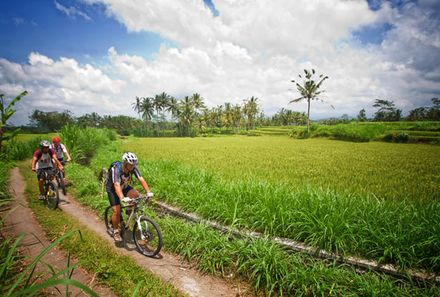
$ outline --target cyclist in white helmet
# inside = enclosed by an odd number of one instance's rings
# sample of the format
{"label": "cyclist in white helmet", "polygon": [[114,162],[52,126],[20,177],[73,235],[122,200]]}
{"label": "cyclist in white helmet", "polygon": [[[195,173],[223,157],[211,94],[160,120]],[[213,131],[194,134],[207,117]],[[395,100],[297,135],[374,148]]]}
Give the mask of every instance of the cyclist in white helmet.
{"label": "cyclist in white helmet", "polygon": [[117,161],[112,163],[108,171],[108,176],[106,186],[106,191],[108,195],[109,201],[113,209],[112,222],[114,232],[113,237],[118,242],[122,240],[119,231],[121,207],[120,208],[121,201],[124,197],[137,198],[139,195],[138,191],[131,187],[130,185],[132,181],[132,175],[134,175],[140,182],[146,193],[150,192],[149,187],[137,167],[138,160],[135,154],[130,152],[125,152],[122,157],[122,161]]}
{"label": "cyclist in white helmet", "polygon": [[32,167],[32,171],[37,172],[37,177],[39,184],[39,190],[40,192],[39,199],[42,200],[44,199],[44,191],[43,187],[44,181],[44,172],[53,169],[54,165],[57,165],[63,171],[63,166],[56,157],[56,153],[50,147],[50,143],[46,140],[42,140],[39,145],[39,149],[36,150],[33,155],[31,169]]}

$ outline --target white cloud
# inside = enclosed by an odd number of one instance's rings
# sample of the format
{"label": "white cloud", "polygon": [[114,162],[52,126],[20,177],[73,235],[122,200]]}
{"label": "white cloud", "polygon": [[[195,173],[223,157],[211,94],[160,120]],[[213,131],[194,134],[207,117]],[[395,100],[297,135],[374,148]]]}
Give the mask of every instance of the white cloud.
{"label": "white cloud", "polygon": [[120,80],[112,79],[100,70],[88,64],[80,66],[75,60],[62,57],[56,61],[38,53],[30,53],[28,64],[22,65],[0,58],[0,89],[8,97],[13,97],[25,90],[29,93],[20,103],[17,115],[13,121],[22,123],[27,121],[27,116],[33,109],[56,110],[60,111],[67,109],[77,114],[77,115],[96,110],[112,114],[119,113],[124,100],[120,95],[125,83]]}
{"label": "white cloud", "polygon": [[[433,2],[426,0],[419,5],[408,3],[402,8],[393,8],[384,2],[378,11],[370,10],[366,1],[317,0],[280,1],[258,0],[221,0],[213,1],[220,15],[214,16],[201,0],[167,1],[81,0],[89,4],[100,3],[106,7],[108,16],[114,18],[124,25],[129,32],[149,31],[158,33],[176,46],[163,45],[150,59],[118,52],[117,48],[111,47],[108,51],[108,64],[100,68],[87,65],[79,65],[74,59],[62,58],[56,61],[39,54],[30,54],[29,65],[20,65],[0,59],[0,88],[9,87],[30,85],[45,98],[63,98],[60,102],[89,104],[89,111],[114,113],[115,109],[110,102],[120,107],[119,112],[134,115],[127,100],[134,100],[135,96],[151,96],[163,91],[180,98],[198,91],[211,107],[226,102],[241,103],[243,99],[256,95],[266,113],[272,113],[283,107],[302,111],[306,110],[306,103],[288,104],[289,100],[299,97],[292,81],[305,68],[313,68],[331,78],[324,83],[324,99],[337,108],[333,111],[328,104],[316,103],[312,105],[312,118],[339,116],[345,113],[354,116],[364,107],[371,114],[373,101],[377,98],[392,100],[405,111],[428,103],[429,99],[440,94],[439,20],[432,15]],[[353,33],[366,26],[381,26],[387,22],[393,28],[386,33],[384,41],[377,45],[364,45],[354,37]]]}
{"label": "white cloud", "polygon": [[56,8],[63,13],[72,18],[74,18],[77,16],[79,16],[85,19],[86,20],[90,21],[91,19],[87,14],[76,8],[72,6],[68,7],[64,6],[55,0],[54,3]]}

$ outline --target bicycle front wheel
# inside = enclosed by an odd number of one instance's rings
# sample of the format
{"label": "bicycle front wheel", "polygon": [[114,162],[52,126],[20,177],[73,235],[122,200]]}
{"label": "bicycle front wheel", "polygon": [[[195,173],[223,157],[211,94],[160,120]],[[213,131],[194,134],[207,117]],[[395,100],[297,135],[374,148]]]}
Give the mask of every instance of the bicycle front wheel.
{"label": "bicycle front wheel", "polygon": [[59,201],[59,197],[58,186],[53,181],[49,181],[46,186],[46,204],[49,209],[55,209],[58,207]]}
{"label": "bicycle front wheel", "polygon": [[133,227],[133,239],[139,251],[144,255],[149,257],[153,257],[157,255],[160,251],[162,247],[163,243],[162,235],[158,226],[152,219],[145,217],[141,217],[139,222],[141,223],[139,225],[136,221]]}

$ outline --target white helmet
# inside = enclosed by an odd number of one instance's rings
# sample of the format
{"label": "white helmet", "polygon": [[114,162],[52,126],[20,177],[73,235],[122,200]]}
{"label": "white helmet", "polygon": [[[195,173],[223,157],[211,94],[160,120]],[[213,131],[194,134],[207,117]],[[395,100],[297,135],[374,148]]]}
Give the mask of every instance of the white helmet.
{"label": "white helmet", "polygon": [[137,165],[138,161],[138,160],[137,156],[133,153],[129,152],[127,152],[123,154],[122,159],[125,163],[128,163],[133,165]]}

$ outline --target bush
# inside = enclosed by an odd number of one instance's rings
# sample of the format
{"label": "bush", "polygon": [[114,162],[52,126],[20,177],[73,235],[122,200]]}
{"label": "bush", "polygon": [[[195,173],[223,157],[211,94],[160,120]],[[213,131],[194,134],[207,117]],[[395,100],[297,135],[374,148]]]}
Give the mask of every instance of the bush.
{"label": "bush", "polygon": [[383,140],[388,142],[403,143],[407,143],[409,140],[409,136],[407,133],[401,132],[393,132],[395,133],[390,133],[386,134],[383,138]]}
{"label": "bush", "polygon": [[79,126],[71,125],[67,125],[62,128],[60,133],[62,138],[62,142],[66,145],[67,149],[68,149],[73,161],[79,163],[87,163],[99,147],[107,144],[111,141],[116,140],[117,136],[113,130],[104,128],[105,129],[89,128],[91,127],[81,128]]}
{"label": "bush", "polygon": [[44,138],[41,137],[37,137],[25,142],[13,139],[6,144],[4,152],[4,156],[2,158],[10,160],[23,160],[31,157],[33,153],[39,146],[40,141]]}

